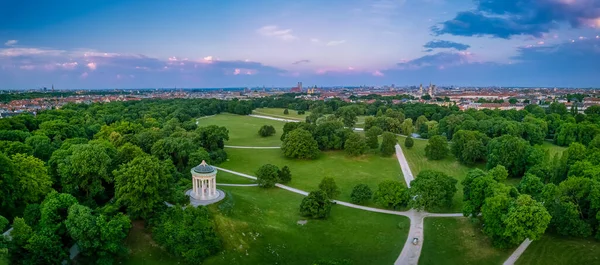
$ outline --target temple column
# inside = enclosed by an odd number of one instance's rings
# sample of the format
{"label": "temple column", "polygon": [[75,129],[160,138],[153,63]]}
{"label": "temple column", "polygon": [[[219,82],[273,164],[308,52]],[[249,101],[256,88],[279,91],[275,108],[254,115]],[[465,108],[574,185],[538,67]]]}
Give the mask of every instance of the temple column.
{"label": "temple column", "polygon": [[202,198],[206,197],[205,196],[205,184],[203,179],[201,182],[201,190]]}
{"label": "temple column", "polygon": [[196,182],[197,181],[194,177],[193,179],[193,192],[192,196],[193,195],[192,197],[197,196],[197,189],[196,185],[197,187]]}
{"label": "temple column", "polygon": [[216,195],[217,194],[216,189],[216,185],[217,187],[216,182],[216,178],[214,178],[212,179],[214,186],[213,184],[213,188],[212,192],[213,190],[213,195]]}

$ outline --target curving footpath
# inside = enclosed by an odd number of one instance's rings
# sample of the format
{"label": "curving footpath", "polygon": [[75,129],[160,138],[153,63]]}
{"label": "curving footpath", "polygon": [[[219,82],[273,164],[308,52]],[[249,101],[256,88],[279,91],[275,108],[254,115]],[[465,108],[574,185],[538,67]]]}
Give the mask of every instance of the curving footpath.
{"label": "curving footpath", "polygon": [[250,114],[247,116],[258,118],[268,119],[273,120],[287,122],[302,122],[299,120],[287,119],[279,118],[268,116],[262,115]]}
{"label": "curving footpath", "polygon": [[406,159],[404,155],[400,145],[396,144],[395,146],[396,156],[400,165],[407,187],[410,188],[410,184],[413,179],[414,181],[414,177]]}
{"label": "curving footpath", "polygon": [[259,185],[257,184],[237,184],[221,183],[217,183],[215,184],[219,186],[223,186],[240,187],[255,187]]}
{"label": "curving footpath", "polygon": [[[410,228],[406,242],[398,258],[394,264],[397,265],[402,265],[407,264],[414,265],[418,264],[418,260],[420,255],[421,249],[423,242],[423,219],[426,217],[459,217],[463,216],[462,213],[453,213],[445,214],[421,212],[412,209],[408,211],[397,211],[368,207],[337,200],[333,200],[336,204],[352,208],[373,212],[397,215],[408,217],[410,220]],[[276,184],[277,187],[305,196],[307,196],[308,192],[280,184]],[[225,172],[251,179],[256,180],[256,177],[246,174],[218,167],[214,167]],[[418,238],[419,242],[416,246],[412,242],[412,238]]]}
{"label": "curving footpath", "polygon": [[525,251],[532,241],[529,239],[525,239],[521,244],[511,255],[503,264],[504,265],[513,265],[518,259]]}

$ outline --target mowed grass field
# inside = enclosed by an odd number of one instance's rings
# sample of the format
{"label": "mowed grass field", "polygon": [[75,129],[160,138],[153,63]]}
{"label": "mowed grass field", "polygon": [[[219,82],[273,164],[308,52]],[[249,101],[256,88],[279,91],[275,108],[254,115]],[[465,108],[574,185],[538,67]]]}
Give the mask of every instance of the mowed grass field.
{"label": "mowed grass field", "polygon": [[258,108],[252,111],[253,114],[268,116],[279,118],[288,119],[292,119],[297,120],[304,121],[307,116],[311,114],[310,111],[306,111],[305,114],[300,115],[297,110],[288,109],[288,115],[284,114],[284,108]]}
{"label": "mowed grass field", "polygon": [[465,178],[468,171],[474,168],[480,168],[484,169],[485,165],[481,164],[473,167],[468,167],[458,162],[454,156],[450,154],[444,159],[440,160],[429,160],[425,155],[425,147],[427,144],[427,140],[419,139],[414,139],[414,145],[410,150],[404,146],[405,136],[399,136],[398,139],[399,143],[408,162],[411,170],[415,178],[416,178],[419,173],[424,170],[430,170],[441,171],[458,180],[457,187],[458,190],[453,200],[453,206],[449,209],[439,209],[440,212],[461,212],[463,195],[462,186],[460,182]]}
{"label": "mowed grass field", "polygon": [[484,264],[497,265],[502,264],[512,253],[513,249],[505,250],[494,248],[489,240],[481,231],[479,225],[472,224],[468,218],[433,218],[429,217],[424,219],[424,239],[423,246],[419,262],[420,265],[436,265],[440,264],[451,265],[486,265]]}
{"label": "mowed grass field", "polygon": [[[298,214],[298,208],[303,196],[277,188],[263,189],[256,187],[220,187],[226,191],[233,206],[228,214],[220,210],[217,204],[209,206],[215,217],[217,229],[223,241],[224,250],[206,260],[203,264],[282,264],[301,265],[312,264],[318,260],[335,260],[348,259],[354,264],[392,264],[400,253],[408,233],[409,221],[407,217],[375,213],[334,205],[329,218],[324,220],[310,220],[304,225],[296,224],[300,220],[306,220]],[[129,265],[182,264],[180,260],[171,257],[152,241],[150,236],[139,228],[132,230],[127,241],[132,256],[120,264]]]}
{"label": "mowed grass field", "polygon": [[384,180],[394,180],[404,182],[399,164],[395,156],[387,157],[382,157],[376,154],[370,154],[355,158],[348,157],[343,151],[333,151],[323,152],[320,158],[315,160],[297,160],[284,158],[280,149],[240,149],[226,148],[228,155],[228,161],[222,163],[220,167],[248,174],[255,176],[255,172],[263,165],[268,163],[281,167],[288,165],[292,174],[292,181],[286,185],[307,191],[317,190],[322,177],[333,177],[341,193],[337,199],[349,201],[352,188],[359,184],[368,184],[373,191],[377,190],[377,185]]}
{"label": "mowed grass field", "polygon": [[548,150],[550,150],[549,151],[551,158],[556,154],[562,155],[563,151],[564,151],[568,148],[566,147],[559,146],[547,141],[544,141],[542,145],[542,147]]}
{"label": "mowed grass field", "polygon": [[[198,119],[198,126],[200,127],[212,125],[216,125],[226,127],[229,131],[229,140],[225,143],[226,145],[243,146],[280,146],[281,144],[280,138],[283,131],[284,122],[279,121],[240,115],[223,113],[218,115],[201,118]],[[275,135],[267,137],[260,137],[258,134],[259,129],[264,125],[273,125],[277,133]]]}
{"label": "mowed grass field", "polygon": [[540,240],[534,241],[520,257],[515,264],[520,265],[544,265],[548,264],[559,265],[582,264],[588,265],[595,264],[600,264],[600,242],[592,238],[588,239],[576,238],[568,238],[546,234]]}

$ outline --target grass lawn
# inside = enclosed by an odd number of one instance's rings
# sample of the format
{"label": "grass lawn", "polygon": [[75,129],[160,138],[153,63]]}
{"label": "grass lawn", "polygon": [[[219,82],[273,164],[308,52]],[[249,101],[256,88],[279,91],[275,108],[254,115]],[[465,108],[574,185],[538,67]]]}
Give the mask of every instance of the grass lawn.
{"label": "grass lawn", "polygon": [[9,264],[9,260],[5,257],[0,257],[0,265],[7,265]]}
{"label": "grass lawn", "polygon": [[152,239],[149,233],[144,228],[144,221],[132,221],[133,225],[126,240],[126,244],[129,250],[129,256],[118,264],[131,265],[157,265],[184,264],[184,263],[160,248]]}
{"label": "grass lawn", "polygon": [[377,185],[384,180],[396,180],[404,183],[403,177],[397,159],[393,156],[387,158],[372,154],[356,158],[347,157],[343,151],[335,151],[323,152],[321,157],[316,160],[293,160],[284,158],[280,149],[238,149],[226,148],[229,160],[219,165],[224,168],[252,175],[253,176],[260,166],[268,163],[273,164],[279,167],[288,166],[292,174],[292,181],[286,185],[308,191],[317,190],[321,179],[326,176],[333,177],[341,192],[337,199],[345,201],[350,201],[350,194],[354,186],[358,184],[368,184],[374,192],[377,188]]}
{"label": "grass lawn", "polygon": [[453,200],[453,205],[451,209],[440,209],[441,212],[461,212],[463,195],[462,186],[460,183],[466,176],[469,170],[478,167],[483,169],[484,165],[482,164],[475,167],[468,167],[458,162],[454,156],[450,154],[444,160],[428,160],[425,156],[425,147],[427,144],[427,140],[415,139],[413,148],[409,149],[404,146],[404,141],[406,137],[400,135],[398,139],[412,172],[415,177],[423,170],[434,170],[443,172],[458,180],[457,186],[458,190]]}
{"label": "grass lawn", "polygon": [[557,265],[580,264],[600,264],[600,242],[593,239],[567,238],[556,236],[546,234],[539,240],[533,242],[522,255],[515,264],[520,265],[541,265],[552,264]]}
{"label": "grass lawn", "polygon": [[[230,114],[227,113],[198,119],[198,126],[218,125],[226,127],[229,131],[229,140],[224,144],[228,145],[249,146],[280,146],[281,144],[280,138],[282,133],[285,122],[240,115]],[[259,128],[264,125],[273,125],[277,133],[275,135],[267,137],[260,137],[258,134]]]}
{"label": "grass lawn", "polygon": [[281,108],[258,108],[252,111],[253,114],[268,116],[269,116],[286,119],[292,119],[304,121],[307,116],[311,114],[310,111],[306,111],[304,115],[299,115],[296,110],[293,110],[289,109],[289,114],[283,114],[285,109]]}
{"label": "grass lawn", "polygon": [[494,248],[488,238],[480,231],[480,227],[471,223],[468,218],[425,218],[424,223],[424,241],[421,255],[419,261],[419,265],[432,265],[443,264],[447,265],[484,264],[502,264],[510,255],[514,249],[505,250]]}
{"label": "grass lawn", "polygon": [[[203,264],[295,264],[302,265],[311,264],[318,260],[349,259],[354,264],[392,264],[399,254],[406,239],[409,227],[409,221],[406,217],[368,212],[336,205],[332,209],[330,218],[323,220],[310,220],[304,225],[298,225],[297,221],[306,219],[298,215],[298,207],[303,197],[278,188],[265,190],[257,187],[221,187],[232,196],[233,206],[229,214],[220,211],[218,206],[211,204],[210,209],[215,215],[216,224],[223,241],[223,251],[207,259]],[[128,265],[181,264],[152,243],[147,234],[132,231],[128,240],[133,256],[122,264]]]}
{"label": "grass lawn", "polygon": [[242,177],[226,172],[222,171],[218,171],[217,175],[218,173],[217,183],[236,184],[253,184],[257,183],[254,180]]}
{"label": "grass lawn", "polygon": [[559,153],[559,155],[562,155],[562,152],[566,150],[568,148],[556,145],[548,141],[544,141],[542,145],[542,147],[548,150],[549,150],[550,156],[552,159],[556,153]]}

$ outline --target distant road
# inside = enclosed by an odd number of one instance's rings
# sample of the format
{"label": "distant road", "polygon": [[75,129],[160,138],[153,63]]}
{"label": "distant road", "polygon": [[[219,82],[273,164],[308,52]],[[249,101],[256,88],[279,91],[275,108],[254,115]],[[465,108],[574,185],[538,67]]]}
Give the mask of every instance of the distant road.
{"label": "distant road", "polygon": [[280,149],[281,147],[279,146],[260,147],[258,146],[234,146],[226,145],[223,147],[227,148],[238,149]]}
{"label": "distant road", "polygon": [[261,118],[266,119],[279,121],[286,122],[300,122],[299,120],[287,119],[278,118],[269,116],[259,115],[251,114],[247,116],[249,116],[257,118]]}

